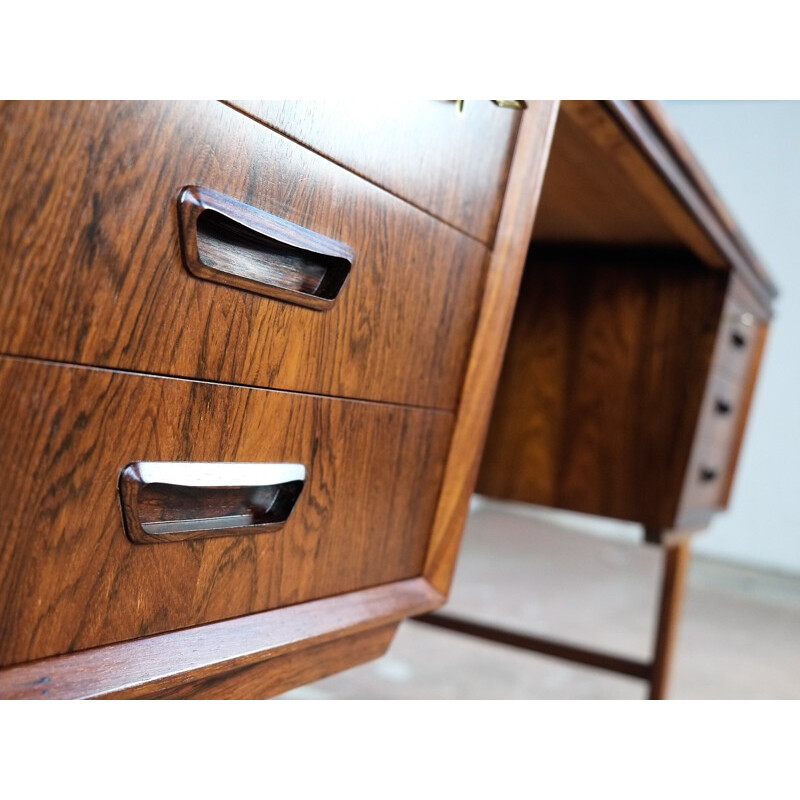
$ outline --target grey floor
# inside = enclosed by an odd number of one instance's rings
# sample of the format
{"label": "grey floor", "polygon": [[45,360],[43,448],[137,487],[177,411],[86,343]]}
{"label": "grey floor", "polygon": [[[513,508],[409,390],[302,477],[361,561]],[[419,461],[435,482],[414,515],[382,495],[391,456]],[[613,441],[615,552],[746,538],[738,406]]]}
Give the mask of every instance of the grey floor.
{"label": "grey floor", "polygon": [[[448,609],[470,617],[642,659],[649,656],[661,560],[661,550],[612,536],[595,535],[520,506],[482,503],[470,515]],[[670,697],[678,699],[800,699],[800,577],[777,574],[696,558],[691,563],[683,618],[672,676]],[[413,623],[403,623],[386,657],[282,695],[287,699],[593,699],[636,699],[646,696],[643,682]]]}

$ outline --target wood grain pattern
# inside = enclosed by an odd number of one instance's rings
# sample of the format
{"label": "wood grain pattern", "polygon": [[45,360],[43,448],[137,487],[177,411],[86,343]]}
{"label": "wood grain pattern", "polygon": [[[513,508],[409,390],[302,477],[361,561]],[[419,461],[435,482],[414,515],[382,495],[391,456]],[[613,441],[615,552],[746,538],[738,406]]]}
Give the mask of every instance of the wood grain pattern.
{"label": "wood grain pattern", "polygon": [[499,108],[488,101],[466,101],[461,114],[453,101],[419,101],[390,98],[376,109],[374,101],[269,101],[261,100],[233,101],[232,105],[299,142],[345,166],[436,217],[490,245],[493,240],[517,129],[523,112]]}
{"label": "wood grain pattern", "polygon": [[456,418],[423,574],[439,592],[448,594],[463,530],[480,464],[480,455],[489,422],[491,403],[497,385],[517,294],[534,221],[557,112],[557,104],[544,101],[530,101],[521,124],[488,272],[480,314]]}
{"label": "wood grain pattern", "polygon": [[[270,660],[297,654],[297,660],[291,661],[299,671],[295,685],[303,680],[303,671],[316,668],[313,651],[306,664],[302,658],[303,651],[336,641],[351,641],[353,665],[364,655],[364,648],[350,638],[368,631],[384,631],[407,616],[423,613],[440,605],[444,598],[422,579],[417,578],[290,607],[56,657],[0,670],[0,698],[79,699],[97,697],[134,697],[179,690],[184,685],[201,684],[196,688],[202,692],[216,681],[227,682],[231,673],[260,663],[268,667]],[[260,677],[246,683],[262,697],[263,684]],[[284,681],[286,670],[285,662],[277,668],[281,674],[280,692],[291,687]],[[241,691],[230,688],[240,698],[253,695],[244,686]],[[337,657],[336,666],[344,666],[344,660]]]}
{"label": "wood grain pattern", "polygon": [[[5,188],[0,200],[0,261],[5,279],[0,287],[0,352],[136,371],[441,408],[455,407],[477,318],[487,253],[482,245],[220,103],[11,103],[0,105],[0,128],[5,132],[0,162]],[[353,247],[357,254],[345,291],[333,308],[323,314],[191,277],[181,262],[176,201],[182,186],[202,185]]]}
{"label": "wood grain pattern", "polygon": [[171,688],[154,691],[149,687],[109,695],[106,699],[199,699],[206,700],[265,699],[314,682],[335,673],[355,667],[384,655],[394,636],[398,625],[390,625],[321,644],[309,646],[299,651],[242,667],[222,675],[185,682]]}
{"label": "wood grain pattern", "polygon": [[643,194],[635,187],[615,161],[607,157],[601,146],[594,141],[580,121],[562,109],[558,117],[533,236],[535,242],[627,246],[674,247],[680,245],[680,239]]}
{"label": "wood grain pattern", "polygon": [[[0,361],[0,419],[8,421],[0,429],[3,536],[0,540],[0,664],[5,665],[312,600],[421,574],[452,425],[449,413],[40,363],[3,357]],[[277,532],[150,545],[132,545],[123,532],[117,485],[121,469],[133,461],[219,461],[300,463],[307,468],[306,484],[290,520]]]}
{"label": "wood grain pattern", "polygon": [[705,263],[720,268],[725,267],[725,261],[705,232],[631,137],[599,102],[592,101],[566,101],[561,104],[551,160],[549,164],[534,233],[534,241],[551,243],[688,248]]}
{"label": "wood grain pattern", "polygon": [[706,269],[679,253],[615,252],[533,247],[527,266],[495,404],[477,490],[487,495],[564,508],[666,527],[675,522],[681,489],[705,390],[726,287],[726,275]]}

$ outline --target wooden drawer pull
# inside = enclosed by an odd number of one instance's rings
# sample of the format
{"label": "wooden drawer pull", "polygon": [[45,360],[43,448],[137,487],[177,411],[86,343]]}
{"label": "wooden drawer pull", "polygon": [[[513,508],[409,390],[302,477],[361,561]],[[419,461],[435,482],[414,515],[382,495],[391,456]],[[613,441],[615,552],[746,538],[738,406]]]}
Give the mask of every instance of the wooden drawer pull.
{"label": "wooden drawer pull", "polygon": [[190,186],[183,189],[179,198],[179,218],[184,261],[188,270],[198,277],[317,310],[329,309],[344,287],[354,259],[354,252],[349,246],[208,189]]}
{"label": "wooden drawer pull", "polygon": [[120,477],[119,488],[126,533],[134,543],[148,543],[277,530],[286,523],[304,486],[306,470],[301,464],[136,462],[125,467]]}

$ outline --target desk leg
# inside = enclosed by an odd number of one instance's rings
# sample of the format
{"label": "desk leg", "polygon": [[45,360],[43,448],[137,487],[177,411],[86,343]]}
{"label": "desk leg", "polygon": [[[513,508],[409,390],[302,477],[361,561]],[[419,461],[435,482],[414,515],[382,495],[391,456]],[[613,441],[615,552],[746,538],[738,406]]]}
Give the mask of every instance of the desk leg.
{"label": "desk leg", "polygon": [[653,657],[650,662],[641,662],[544,638],[479,623],[439,612],[416,617],[416,621],[514,647],[646,680],[650,686],[649,699],[664,699],[665,697],[680,615],[690,554],[689,538],[655,528],[646,528],[646,541],[659,544],[664,552],[664,566]]}
{"label": "desk leg", "polygon": [[651,674],[649,699],[665,699],[682,607],[686,575],[690,557],[690,545],[688,536],[664,544],[665,553],[658,624],[656,632]]}

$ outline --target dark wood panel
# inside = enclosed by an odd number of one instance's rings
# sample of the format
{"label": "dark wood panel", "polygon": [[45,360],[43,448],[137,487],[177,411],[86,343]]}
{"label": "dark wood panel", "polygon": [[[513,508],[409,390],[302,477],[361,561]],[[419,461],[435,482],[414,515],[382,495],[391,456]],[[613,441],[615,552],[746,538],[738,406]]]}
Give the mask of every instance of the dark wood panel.
{"label": "dark wood panel", "polygon": [[449,590],[472,494],[479,469],[481,450],[488,426],[492,398],[496,388],[512,316],[540,194],[557,112],[557,103],[545,101],[529,102],[521,125],[491,259],[477,328],[458,409],[425,566],[425,576],[436,589],[446,594]]}
{"label": "dark wood panel", "polygon": [[533,248],[527,265],[483,459],[477,491],[490,495],[667,527],[673,524],[703,399],[726,286],[726,275],[705,269],[678,253],[638,253]]}
{"label": "dark wood panel", "polygon": [[677,246],[680,240],[647,199],[631,185],[624,172],[614,161],[604,156],[603,151],[571,115],[562,111],[558,117],[551,154],[547,168],[540,206],[534,229],[534,240],[546,242],[628,245]]}
{"label": "dark wood panel", "polygon": [[671,190],[655,166],[638,147],[636,142],[601,104],[595,101],[563,101],[561,107],[534,233],[534,241],[551,243],[686,248],[712,267],[725,267],[725,261],[708,235],[684,206],[680,197]]}
{"label": "dark wood panel", "polygon": [[[4,488],[0,501],[0,664],[9,664],[293,604],[419,575],[422,570],[452,425],[450,413],[144,376],[5,358],[0,360],[0,481]],[[279,531],[148,545],[132,544],[124,535],[118,497],[120,470],[133,461],[189,461],[288,462],[306,465],[306,484],[289,521]]]}
{"label": "dark wood panel", "polygon": [[109,695],[108,699],[265,699],[313,682],[345,669],[349,669],[380,657],[385,653],[394,636],[397,625],[391,625],[318,645],[266,661],[249,665],[221,675],[183,683],[173,688],[153,692],[148,688]]}
{"label": "dark wood panel", "polygon": [[[406,617],[431,611],[445,600],[425,580],[417,578],[290,607],[56,657],[0,670],[0,699],[77,699],[101,697],[135,697],[177,691],[185,684],[211,688],[214,681],[227,682],[229,673],[262,664],[257,681],[246,680],[247,688],[242,691],[229,687],[238,698],[261,696],[263,680],[270,681],[270,661],[276,660],[275,678],[283,691],[291,688],[285,681],[288,663],[279,659],[289,656],[297,672],[296,686],[301,683],[303,675],[320,667],[314,648],[337,642],[352,642],[352,666],[365,654],[356,637],[373,630],[377,636]],[[337,658],[337,666],[344,666],[344,661]],[[250,688],[259,693],[251,696]]]}
{"label": "dark wood panel", "polygon": [[[0,199],[0,261],[4,277],[0,292],[0,352],[154,373],[452,409],[457,401],[478,311],[487,251],[477,242],[220,103],[14,103],[1,105],[3,195]],[[355,257],[348,281],[335,305],[325,312],[299,307],[193,277],[181,263],[176,200],[185,185],[204,186],[354,248]]]}
{"label": "dark wood panel", "polygon": [[374,101],[234,101],[233,105],[296,140],[373,181],[391,192],[488,244],[492,243],[519,119],[527,112],[498,107],[486,100],[465,101],[460,114],[454,101],[417,101],[392,98],[378,103]]}

